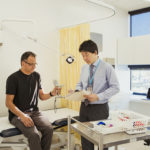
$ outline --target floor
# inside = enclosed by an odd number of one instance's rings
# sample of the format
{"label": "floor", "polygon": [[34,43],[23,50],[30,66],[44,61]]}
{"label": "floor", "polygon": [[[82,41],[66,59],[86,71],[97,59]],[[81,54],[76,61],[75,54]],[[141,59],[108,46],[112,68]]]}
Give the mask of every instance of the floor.
{"label": "floor", "polygon": [[[130,144],[125,144],[118,146],[118,150],[150,150],[150,146],[145,146],[143,141],[137,141],[139,142],[128,143]],[[7,148],[0,148],[0,150],[11,150],[13,149]],[[109,150],[115,150],[114,147],[110,147]]]}
{"label": "floor", "polygon": [[[144,141],[137,141],[139,142],[134,142],[127,144],[123,144],[119,146],[118,145],[118,150],[150,150],[150,146],[146,146],[144,145]],[[109,150],[115,150],[114,147],[110,147],[112,148],[109,148]]]}

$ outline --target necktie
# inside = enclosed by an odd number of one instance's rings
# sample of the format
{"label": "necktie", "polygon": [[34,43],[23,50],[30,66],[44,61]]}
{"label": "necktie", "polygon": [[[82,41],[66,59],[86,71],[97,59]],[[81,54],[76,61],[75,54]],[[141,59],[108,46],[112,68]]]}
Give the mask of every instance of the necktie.
{"label": "necktie", "polygon": [[[93,76],[93,69],[94,69],[94,65],[90,65],[90,79],[92,79],[92,76]],[[90,86],[93,86],[93,82],[92,82],[92,85],[90,85]],[[88,83],[88,84],[90,84]],[[89,85],[88,86],[89,86]]]}
{"label": "necktie", "polygon": [[[92,83],[91,82],[92,85],[89,85],[89,80],[92,79],[93,73],[93,71],[94,65],[90,65],[90,77],[89,78],[87,87],[92,86],[93,87],[93,80]],[[85,99],[84,101],[86,107],[89,103],[88,99]]]}

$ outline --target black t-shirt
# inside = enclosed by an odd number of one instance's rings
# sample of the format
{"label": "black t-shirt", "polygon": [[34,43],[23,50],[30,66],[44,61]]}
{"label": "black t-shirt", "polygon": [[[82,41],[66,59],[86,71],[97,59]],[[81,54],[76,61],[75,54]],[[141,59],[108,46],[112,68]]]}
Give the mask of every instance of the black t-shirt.
{"label": "black t-shirt", "polygon": [[[6,94],[9,94],[14,95],[14,99],[13,103],[22,111],[33,110],[38,110],[38,99],[39,89],[41,89],[41,81],[39,73],[35,72],[29,75],[24,74],[21,70],[18,71],[10,75],[7,80],[6,85]],[[9,109],[9,119],[11,122],[11,119],[15,116]]]}

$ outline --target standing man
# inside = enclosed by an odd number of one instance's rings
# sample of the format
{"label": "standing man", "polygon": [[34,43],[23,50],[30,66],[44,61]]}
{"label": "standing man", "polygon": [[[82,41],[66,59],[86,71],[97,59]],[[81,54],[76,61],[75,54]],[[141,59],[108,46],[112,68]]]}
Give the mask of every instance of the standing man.
{"label": "standing man", "polygon": [[[41,88],[41,83],[40,74],[34,71],[34,70],[36,66],[36,56],[37,55],[32,52],[29,51],[24,53],[21,57],[21,69],[10,75],[7,80],[6,87],[6,106],[8,107],[9,111],[9,119],[10,123],[17,127],[24,135],[28,139],[30,150],[50,150],[51,142],[53,133],[53,129],[50,122],[40,113],[37,104],[38,106],[38,95],[41,100],[46,100],[57,94],[57,92],[60,93],[60,88],[56,87],[51,92],[47,94],[43,93],[42,86]],[[42,138],[40,140],[39,130],[42,134]]]}
{"label": "standing man", "polygon": [[[76,91],[85,90],[89,91],[91,93],[88,95],[84,95],[85,99],[82,101],[80,109],[80,120],[81,122],[94,121],[108,118],[109,114],[108,100],[115,94],[120,91],[119,90],[119,85],[115,72],[113,68],[110,64],[104,62],[99,58],[97,45],[91,40],[87,40],[82,43],[79,48],[79,52],[80,52],[83,58],[83,59],[86,63],[87,64],[83,66],[81,71],[80,80],[76,87]],[[82,150],[94,150],[94,144],[93,144],[87,140],[85,138],[81,137],[82,146]],[[104,148],[104,150],[106,150],[109,148]]]}

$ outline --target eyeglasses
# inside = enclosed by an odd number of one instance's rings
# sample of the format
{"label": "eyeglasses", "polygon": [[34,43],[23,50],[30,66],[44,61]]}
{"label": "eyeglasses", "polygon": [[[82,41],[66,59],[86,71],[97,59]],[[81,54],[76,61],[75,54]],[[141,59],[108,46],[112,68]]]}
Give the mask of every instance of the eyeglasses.
{"label": "eyeglasses", "polygon": [[30,63],[24,60],[24,62],[30,66],[36,66],[38,64],[36,63]]}

